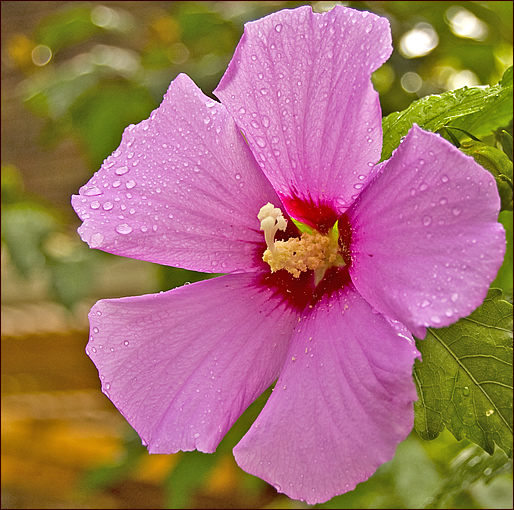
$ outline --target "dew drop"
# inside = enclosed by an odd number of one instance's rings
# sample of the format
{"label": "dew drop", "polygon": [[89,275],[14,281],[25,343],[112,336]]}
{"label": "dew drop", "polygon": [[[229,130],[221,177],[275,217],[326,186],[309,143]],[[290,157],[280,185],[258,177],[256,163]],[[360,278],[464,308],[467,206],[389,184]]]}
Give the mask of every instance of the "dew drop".
{"label": "dew drop", "polygon": [[129,345],[129,341],[127,339],[125,342],[124,340],[124,345],[127,346]]}
{"label": "dew drop", "polygon": [[95,187],[93,187],[86,189],[83,193],[83,195],[90,196],[95,196],[102,195],[103,193],[99,188]]}
{"label": "dew drop", "polygon": [[246,111],[244,107],[241,107],[239,110],[239,114],[243,115],[244,113],[245,115]]}
{"label": "dew drop", "polygon": [[275,29],[278,33],[279,32],[282,30],[282,26],[281,24],[277,24],[275,27]]}
{"label": "dew drop", "polygon": [[429,226],[432,222],[432,218],[428,215],[424,217],[422,221],[424,226]]}
{"label": "dew drop", "polygon": [[458,293],[453,293],[451,297],[452,302],[456,302],[457,301],[459,297]]}
{"label": "dew drop", "polygon": [[444,184],[445,183],[449,182],[450,179],[449,178],[445,173],[441,178],[441,180]]}
{"label": "dew drop", "polygon": [[126,224],[121,224],[117,226],[116,226],[115,230],[120,234],[126,235],[131,233],[133,229],[132,228],[131,226],[125,223]]}
{"label": "dew drop", "polygon": [[118,175],[123,175],[129,172],[129,168],[126,166],[121,166],[116,169],[115,172]]}
{"label": "dew drop", "polygon": [[459,216],[462,212],[462,210],[456,207],[455,206],[452,210],[453,215],[455,216]]}
{"label": "dew drop", "polygon": [[100,246],[104,239],[104,236],[100,233],[97,232],[91,236],[90,244],[91,248],[95,248],[99,246]]}
{"label": "dew drop", "polygon": [[118,181],[114,181],[112,185],[114,187],[112,188],[117,188],[121,185],[121,181],[117,180]]}
{"label": "dew drop", "polygon": [[491,416],[494,412],[494,410],[492,409],[490,409],[486,411],[485,414],[487,417]]}
{"label": "dew drop", "polygon": [[103,209],[107,211],[111,210],[113,208],[113,204],[110,202],[105,202],[103,206]]}
{"label": "dew drop", "polygon": [[94,201],[90,204],[90,208],[94,210],[98,209],[102,206],[101,205],[99,201]]}
{"label": "dew drop", "polygon": [[127,189],[131,189],[135,187],[136,186],[136,182],[133,180],[129,180],[131,181],[127,181],[125,185]]}
{"label": "dew drop", "polygon": [[469,386],[468,388],[467,386],[463,388],[462,392],[464,396],[468,396],[470,395],[470,391]]}
{"label": "dew drop", "polygon": [[428,185],[426,183],[422,183],[419,187],[419,188],[420,191],[424,191],[428,189]]}
{"label": "dew drop", "polygon": [[200,435],[199,433],[195,433],[193,436],[194,439],[196,439],[201,436]]}
{"label": "dew drop", "polygon": [[446,197],[442,197],[439,201],[439,204],[442,205],[446,205],[448,201]]}
{"label": "dew drop", "polygon": [[195,166],[194,165],[193,170],[195,173],[199,173],[200,172],[200,168],[197,166]]}
{"label": "dew drop", "polygon": [[256,142],[259,147],[263,148],[267,145],[266,144],[265,140],[259,137],[257,139],[256,137]]}
{"label": "dew drop", "polygon": [[424,300],[421,305],[421,308],[425,308],[431,304],[432,303],[428,300]]}

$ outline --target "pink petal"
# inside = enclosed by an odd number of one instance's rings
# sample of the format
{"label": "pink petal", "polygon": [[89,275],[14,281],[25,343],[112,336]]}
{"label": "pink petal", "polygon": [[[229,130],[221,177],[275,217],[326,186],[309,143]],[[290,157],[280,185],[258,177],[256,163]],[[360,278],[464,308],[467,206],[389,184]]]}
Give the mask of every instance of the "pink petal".
{"label": "pink petal", "polygon": [[292,216],[300,217],[307,204],[314,202],[315,209],[327,205],[340,213],[346,209],[365,182],[373,164],[379,161],[382,141],[381,112],[378,97],[371,84],[370,76],[389,56],[392,50],[390,30],[387,20],[371,14],[339,6],[324,14],[313,14],[310,5],[293,10],[284,10],[245,25],[245,31],[232,60],[215,93],[227,108],[243,131],[257,160],[279,194],[285,197],[285,204]]}
{"label": "pink petal", "polygon": [[205,96],[186,75],[179,75],[171,84],[160,107],[146,120],[125,130],[120,147],[104,163],[102,167],[72,200],[73,206],[84,223],[79,229],[82,239],[92,247],[119,255],[201,271],[222,272],[253,270],[262,263],[263,237],[257,217],[260,208],[269,201],[279,207],[279,199],[257,165],[247,145],[224,106]]}
{"label": "pink petal", "polygon": [[253,426],[234,449],[235,458],[241,468],[267,481],[292,498],[305,500],[309,504],[320,503],[350,490],[373,474],[378,466],[393,457],[396,447],[409,433],[413,425],[413,401],[417,399],[412,373],[413,360],[418,354],[412,339],[399,334],[382,315],[373,312],[372,308],[350,284],[329,297],[325,296],[298,325],[280,377],[269,400]]}
{"label": "pink petal", "polygon": [[350,273],[357,289],[377,310],[402,322],[418,337],[424,338],[427,326],[440,327],[448,325],[469,314],[482,303],[489,287],[502,263],[505,250],[505,236],[503,228],[497,221],[500,203],[494,179],[491,174],[436,134],[425,132],[415,125],[377,177],[363,192],[355,205],[348,213],[352,230],[352,262]]}
{"label": "pink petal", "polygon": [[214,451],[225,434],[248,405],[256,398],[277,378],[289,345],[292,330],[297,323],[298,313],[274,296],[273,291],[260,285],[258,274],[226,275],[158,294],[100,301],[90,311],[91,336],[86,350],[98,369],[104,392],[139,434],[151,453],[172,453],[182,450]]}

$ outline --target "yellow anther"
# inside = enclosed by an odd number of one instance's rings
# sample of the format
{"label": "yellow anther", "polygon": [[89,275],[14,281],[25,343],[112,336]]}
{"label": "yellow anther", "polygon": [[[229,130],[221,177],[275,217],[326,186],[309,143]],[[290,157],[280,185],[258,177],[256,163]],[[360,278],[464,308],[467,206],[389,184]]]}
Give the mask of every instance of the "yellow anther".
{"label": "yellow anther", "polygon": [[285,230],[287,223],[279,209],[268,203],[260,210],[258,217],[261,222],[261,228],[265,233],[265,237],[268,248],[264,253],[263,260],[268,263],[272,272],[284,269],[290,273],[297,279],[303,271],[314,271],[316,285],[321,281],[327,269],[335,265],[341,266],[345,264],[339,252],[337,235],[324,235],[317,232],[312,233],[303,232],[300,238],[291,238],[286,241],[274,241],[274,235],[278,229]]}

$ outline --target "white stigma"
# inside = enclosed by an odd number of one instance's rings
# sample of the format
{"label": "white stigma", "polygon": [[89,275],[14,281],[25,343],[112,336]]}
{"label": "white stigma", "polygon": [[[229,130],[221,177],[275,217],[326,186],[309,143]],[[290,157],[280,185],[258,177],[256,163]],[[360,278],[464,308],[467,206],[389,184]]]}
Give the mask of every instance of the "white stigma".
{"label": "white stigma", "polygon": [[287,226],[287,221],[284,217],[281,210],[279,208],[275,208],[274,205],[269,202],[261,208],[257,216],[261,223],[260,229],[264,231],[266,244],[269,250],[273,253],[275,252],[275,246],[274,237],[277,231],[280,230],[285,231]]}

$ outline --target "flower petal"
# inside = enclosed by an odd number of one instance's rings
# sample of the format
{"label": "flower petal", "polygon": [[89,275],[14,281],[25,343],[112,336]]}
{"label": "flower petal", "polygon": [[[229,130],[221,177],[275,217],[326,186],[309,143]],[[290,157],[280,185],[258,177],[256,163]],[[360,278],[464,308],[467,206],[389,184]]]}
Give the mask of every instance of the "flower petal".
{"label": "flower petal", "polygon": [[326,205],[341,213],[347,208],[364,183],[373,165],[379,160],[382,142],[381,113],[378,97],[371,84],[370,76],[392,53],[390,29],[387,20],[371,14],[339,6],[324,14],[313,14],[310,5],[293,10],[284,10],[245,25],[245,31],[228,68],[215,92],[240,126],[257,160],[279,194],[285,197],[285,204],[290,214],[298,218],[312,201],[314,209]]}
{"label": "flower petal", "polygon": [[337,293],[322,299],[298,325],[283,370],[271,396],[260,415],[249,431],[234,449],[235,458],[241,468],[267,481],[292,498],[305,500],[309,504],[320,503],[350,490],[373,474],[380,464],[391,459],[399,442],[406,438],[413,426],[413,401],[417,399],[412,373],[413,360],[418,354],[412,339],[401,335],[382,315],[375,313],[350,283]]}
{"label": "flower petal", "polygon": [[171,84],[160,107],[146,120],[125,130],[120,147],[104,163],[102,167],[72,200],[73,207],[84,222],[78,232],[91,247],[119,255],[201,271],[222,272],[253,270],[261,264],[264,240],[256,214],[268,201],[279,207],[279,199],[255,161],[247,145],[224,106],[205,96],[186,75],[179,75]]}
{"label": "flower petal", "polygon": [[404,323],[414,334],[421,338],[425,336],[427,326],[440,327],[448,325],[469,314],[481,304],[502,262],[505,250],[505,236],[503,228],[497,221],[500,203],[495,182],[491,174],[438,135],[424,131],[415,125],[376,178],[363,192],[348,214],[352,230],[352,262],[350,273],[355,286],[367,301],[381,312]]}
{"label": "flower petal", "polygon": [[91,336],[86,351],[99,370],[103,390],[138,433],[151,453],[172,453],[182,450],[214,451],[225,434],[248,405],[277,378],[290,342],[291,333],[297,321],[298,313],[273,296],[273,291],[259,284],[259,275],[249,273],[219,277],[158,294],[100,301],[90,311]]}

